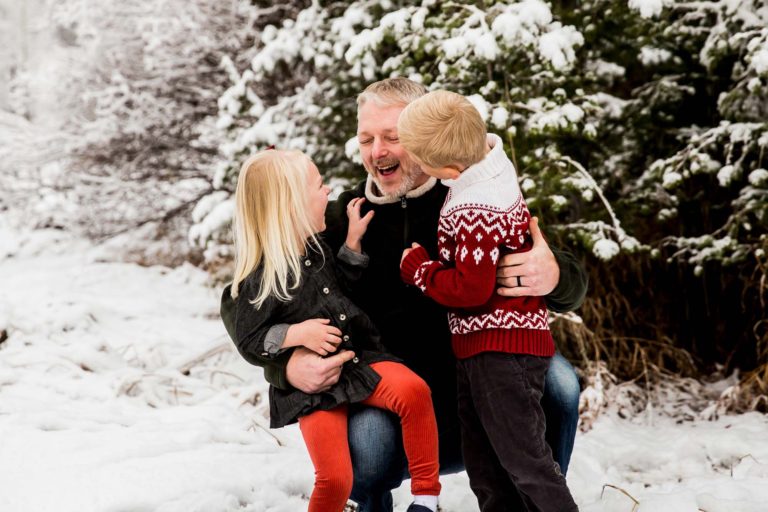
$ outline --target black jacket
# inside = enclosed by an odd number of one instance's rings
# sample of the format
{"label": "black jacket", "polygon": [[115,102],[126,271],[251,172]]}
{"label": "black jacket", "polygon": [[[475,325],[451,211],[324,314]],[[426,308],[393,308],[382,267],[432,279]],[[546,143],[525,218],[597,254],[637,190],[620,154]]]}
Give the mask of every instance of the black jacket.
{"label": "black jacket", "polygon": [[258,267],[241,283],[235,312],[235,345],[242,356],[249,362],[260,366],[263,360],[282,360],[284,355],[270,352],[264,345],[269,330],[279,324],[296,324],[312,318],[328,318],[334,326],[342,331],[342,341],[338,349],[354,350],[356,357],[345,364],[338,383],[325,392],[310,395],[289,387],[282,389],[270,385],[270,427],[277,428],[295,422],[299,417],[316,410],[329,410],[341,404],[359,402],[368,397],[381,379],[369,366],[373,361],[400,361],[387,353],[379,340],[379,334],[368,316],[345,295],[348,285],[360,275],[361,267],[342,261],[336,262],[327,246],[321,243],[322,252],[310,250],[302,260],[302,272],[299,287],[290,291],[291,299],[284,302],[271,295],[258,309],[249,301],[257,297],[264,268]]}

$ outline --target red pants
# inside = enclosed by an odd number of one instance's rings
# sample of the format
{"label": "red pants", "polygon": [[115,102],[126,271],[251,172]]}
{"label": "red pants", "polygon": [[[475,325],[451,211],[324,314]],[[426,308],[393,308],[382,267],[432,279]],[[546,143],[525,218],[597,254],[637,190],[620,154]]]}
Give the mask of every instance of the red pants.
{"label": "red pants", "polygon": [[[404,365],[393,362],[380,362],[370,365],[382,378],[370,397],[361,403],[395,412],[401,419],[404,446],[412,479],[411,488],[413,495],[439,495],[438,432],[432,404],[430,389],[422,379]],[[315,469],[315,484],[309,505],[309,512],[342,512],[352,489],[353,474],[347,434],[347,405],[327,411],[316,411],[299,419],[299,425]]]}

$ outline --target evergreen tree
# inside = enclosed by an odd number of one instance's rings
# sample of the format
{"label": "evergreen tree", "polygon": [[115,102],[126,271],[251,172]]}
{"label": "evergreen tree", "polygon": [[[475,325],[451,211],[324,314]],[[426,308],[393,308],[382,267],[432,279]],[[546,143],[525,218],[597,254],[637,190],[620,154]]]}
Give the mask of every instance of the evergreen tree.
{"label": "evergreen tree", "polygon": [[[328,177],[361,178],[364,174],[356,156],[354,97],[370,82],[392,76],[407,76],[433,89],[444,88],[468,95],[487,121],[489,130],[502,136],[516,165],[530,206],[560,243],[583,251],[593,277],[594,295],[584,308],[584,320],[593,332],[593,344],[615,354],[618,346],[631,355],[634,346],[656,354],[658,366],[683,370],[686,349],[710,363],[725,359],[752,367],[766,357],[755,358],[754,341],[765,347],[764,308],[768,174],[764,158],[768,140],[768,10],[764,1],[666,2],[662,0],[600,0],[546,3],[540,0],[513,2],[377,2],[361,0],[350,4],[312,2],[278,24],[266,26],[248,56],[248,66],[230,65],[232,84],[220,99],[219,124],[225,140],[213,182],[216,191],[197,207],[191,237],[214,258],[227,255],[231,197],[239,165],[247,155],[272,144],[307,151]],[[718,338],[712,323],[698,321],[697,314],[734,330],[735,349]],[[746,304],[740,311],[722,305],[719,299]],[[701,291],[696,297],[685,297],[686,289]],[[650,350],[661,339],[664,350]],[[627,373],[642,371],[636,363]]]}

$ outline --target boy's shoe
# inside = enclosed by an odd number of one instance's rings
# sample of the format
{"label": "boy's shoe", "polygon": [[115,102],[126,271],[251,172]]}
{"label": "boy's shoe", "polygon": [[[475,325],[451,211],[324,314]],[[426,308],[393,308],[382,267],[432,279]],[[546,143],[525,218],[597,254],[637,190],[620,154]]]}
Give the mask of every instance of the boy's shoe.
{"label": "boy's shoe", "polygon": [[412,503],[405,512],[433,512],[431,509],[425,506]]}

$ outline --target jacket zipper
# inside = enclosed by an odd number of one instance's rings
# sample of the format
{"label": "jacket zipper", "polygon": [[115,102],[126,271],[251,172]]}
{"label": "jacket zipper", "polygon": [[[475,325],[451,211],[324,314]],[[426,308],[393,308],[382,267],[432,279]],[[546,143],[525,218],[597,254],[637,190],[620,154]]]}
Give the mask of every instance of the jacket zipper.
{"label": "jacket zipper", "polygon": [[405,248],[409,247],[409,218],[407,210],[407,200],[405,196],[401,196],[401,207],[404,211],[403,243],[403,247]]}

